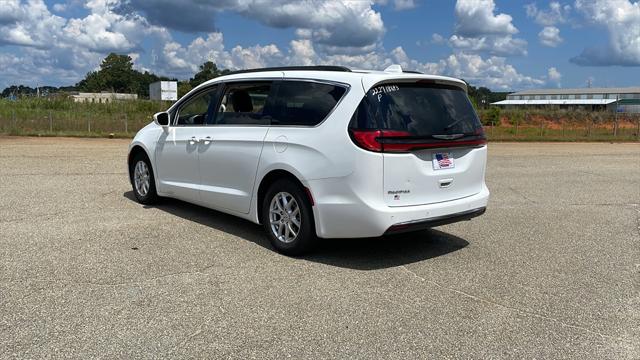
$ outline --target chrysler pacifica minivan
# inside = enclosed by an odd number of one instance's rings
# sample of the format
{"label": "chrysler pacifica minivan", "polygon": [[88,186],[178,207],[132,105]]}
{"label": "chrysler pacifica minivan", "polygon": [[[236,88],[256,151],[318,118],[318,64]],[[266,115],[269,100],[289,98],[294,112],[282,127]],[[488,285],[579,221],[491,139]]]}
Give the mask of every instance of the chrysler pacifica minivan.
{"label": "chrysler pacifica minivan", "polygon": [[175,198],[238,216],[262,225],[276,250],[293,256],[308,251],[318,239],[368,237],[418,230],[468,219],[483,214],[490,194],[484,182],[487,152],[486,139],[480,122],[468,98],[466,84],[458,79],[403,71],[397,64],[382,71],[362,71],[333,66],[271,68],[240,71],[205,82],[184,96],[166,111],[154,114],[154,121],[139,131],[129,147],[128,168],[135,197],[143,204],[153,203],[159,197]]}

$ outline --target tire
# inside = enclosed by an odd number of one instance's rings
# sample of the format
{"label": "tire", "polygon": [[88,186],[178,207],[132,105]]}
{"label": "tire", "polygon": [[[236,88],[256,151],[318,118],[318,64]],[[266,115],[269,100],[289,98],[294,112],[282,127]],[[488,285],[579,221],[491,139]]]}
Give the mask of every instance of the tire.
{"label": "tire", "polygon": [[[138,153],[134,157],[130,167],[131,181],[134,194],[138,202],[142,204],[148,205],[156,203],[158,199],[158,196],[156,191],[155,180],[152,167],[151,166],[150,161],[146,154]],[[138,183],[138,179],[140,179],[141,183]]]}
{"label": "tire", "polygon": [[262,205],[261,222],[273,247],[279,252],[285,255],[294,256],[301,255],[310,251],[316,243],[316,236],[312,210],[310,202],[303,188],[296,183],[288,179],[280,179],[273,183],[266,192]]}

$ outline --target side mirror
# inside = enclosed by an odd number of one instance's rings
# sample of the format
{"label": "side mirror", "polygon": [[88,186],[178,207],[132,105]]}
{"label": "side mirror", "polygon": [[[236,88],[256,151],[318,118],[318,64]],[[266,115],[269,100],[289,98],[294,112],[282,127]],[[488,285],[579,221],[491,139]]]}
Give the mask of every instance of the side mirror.
{"label": "side mirror", "polygon": [[158,124],[159,125],[164,127],[169,125],[170,115],[166,112],[159,112],[153,115],[154,122]]}

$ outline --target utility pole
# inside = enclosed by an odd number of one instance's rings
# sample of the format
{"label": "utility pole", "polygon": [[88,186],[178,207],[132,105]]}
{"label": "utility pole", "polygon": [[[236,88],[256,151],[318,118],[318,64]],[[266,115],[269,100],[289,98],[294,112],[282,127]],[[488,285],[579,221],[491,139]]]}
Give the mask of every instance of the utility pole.
{"label": "utility pole", "polygon": [[614,119],[614,137],[617,137],[618,121],[618,111],[619,97],[619,93],[616,97],[616,103]]}

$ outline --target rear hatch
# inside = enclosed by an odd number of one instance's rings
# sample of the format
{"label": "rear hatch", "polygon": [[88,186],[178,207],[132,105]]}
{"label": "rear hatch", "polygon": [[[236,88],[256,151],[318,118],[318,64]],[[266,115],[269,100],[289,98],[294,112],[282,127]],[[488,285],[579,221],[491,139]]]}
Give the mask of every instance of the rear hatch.
{"label": "rear hatch", "polygon": [[482,190],[486,160],[486,139],[480,122],[470,102],[464,89],[454,84],[447,84],[426,80],[400,82],[388,82],[377,84],[370,89],[355,113],[350,126],[350,134],[356,144],[368,150],[382,153],[384,165],[383,176],[383,196],[388,206],[407,206],[429,204],[464,198],[478,193]]}

